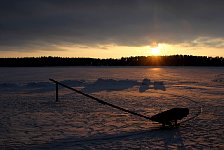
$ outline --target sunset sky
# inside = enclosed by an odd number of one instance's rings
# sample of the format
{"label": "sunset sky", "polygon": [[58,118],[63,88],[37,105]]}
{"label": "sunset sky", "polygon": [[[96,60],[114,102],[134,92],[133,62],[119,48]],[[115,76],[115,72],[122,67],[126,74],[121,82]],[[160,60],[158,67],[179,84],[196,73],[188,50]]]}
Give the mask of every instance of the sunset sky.
{"label": "sunset sky", "polygon": [[0,0],[0,57],[54,56],[69,57],[117,58],[131,56],[166,55],[182,54],[191,55],[214,56],[224,56],[224,0]]}

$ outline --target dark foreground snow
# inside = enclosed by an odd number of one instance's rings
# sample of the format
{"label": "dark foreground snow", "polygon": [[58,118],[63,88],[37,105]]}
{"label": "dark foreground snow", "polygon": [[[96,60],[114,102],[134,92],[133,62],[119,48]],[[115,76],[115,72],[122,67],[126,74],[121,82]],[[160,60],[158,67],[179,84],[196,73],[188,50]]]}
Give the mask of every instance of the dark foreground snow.
{"label": "dark foreground snow", "polygon": [[[135,68],[131,67],[123,68],[90,68],[61,67],[63,68],[0,68],[1,73],[0,78],[0,120],[0,149],[224,149],[224,84],[223,80],[224,76],[224,68],[200,68],[188,67],[184,68],[176,67],[154,68]],[[54,86],[47,78],[54,78],[67,84],[111,103],[145,115],[150,116],[173,107],[188,107],[190,110],[190,114],[185,120],[193,117],[197,117],[182,124],[180,128],[169,130],[165,129],[161,129],[159,124],[155,123],[136,117],[97,103],[90,99],[74,93],[63,88],[59,88],[59,102],[55,103],[55,95]],[[204,110],[200,114],[200,106]]]}

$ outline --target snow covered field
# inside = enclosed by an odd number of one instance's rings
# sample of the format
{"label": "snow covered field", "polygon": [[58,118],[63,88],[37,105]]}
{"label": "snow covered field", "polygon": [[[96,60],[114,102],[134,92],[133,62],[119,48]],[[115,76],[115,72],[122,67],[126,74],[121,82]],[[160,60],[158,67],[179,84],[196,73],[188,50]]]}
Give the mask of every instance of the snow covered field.
{"label": "snow covered field", "polygon": [[[224,149],[224,67],[218,67],[124,67],[47,67],[45,68],[0,68],[0,143],[0,149],[90,149]],[[98,103],[88,98],[61,87],[59,89],[59,102],[55,102],[55,85],[48,80],[50,77],[89,94],[111,103],[148,116],[151,116],[162,111],[175,107],[188,107],[191,113],[184,120],[191,119],[181,124],[180,128],[169,130],[165,129],[161,129],[161,125],[120,111]]]}

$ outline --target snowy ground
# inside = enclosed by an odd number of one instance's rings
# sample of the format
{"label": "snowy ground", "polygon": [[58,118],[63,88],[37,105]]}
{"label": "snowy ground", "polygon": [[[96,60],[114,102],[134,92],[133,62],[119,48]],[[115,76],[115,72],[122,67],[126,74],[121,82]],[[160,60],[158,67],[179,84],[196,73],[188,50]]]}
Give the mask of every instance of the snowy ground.
{"label": "snowy ground", "polygon": [[[207,67],[164,67],[160,68],[134,67],[53,67],[51,68],[0,68],[0,120],[0,149],[110,149],[224,149],[224,68]],[[89,94],[114,104],[145,115],[150,116],[165,110],[175,107],[188,107],[190,110],[190,114],[185,120],[193,117],[197,117],[182,124],[180,128],[169,130],[165,129],[161,129],[159,124],[151,122],[97,103],[90,99],[63,88],[59,87],[59,102],[55,103],[55,85],[48,80],[48,78],[53,78],[63,83],[79,89]]]}

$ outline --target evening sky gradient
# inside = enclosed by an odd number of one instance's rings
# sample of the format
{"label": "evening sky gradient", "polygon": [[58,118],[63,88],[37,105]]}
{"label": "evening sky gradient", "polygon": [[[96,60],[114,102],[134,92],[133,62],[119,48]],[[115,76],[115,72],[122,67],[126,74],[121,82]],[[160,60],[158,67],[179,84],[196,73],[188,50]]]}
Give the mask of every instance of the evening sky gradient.
{"label": "evening sky gradient", "polygon": [[78,52],[92,49],[93,54],[101,50],[115,51],[122,50],[122,47],[129,48],[139,48],[147,46],[156,47],[159,43],[171,46],[177,45],[183,49],[193,48],[195,51],[199,50],[199,55],[203,55],[203,51],[210,49],[216,50],[218,54],[224,56],[223,48],[224,48],[224,0],[0,0],[0,51],[2,57],[10,57],[10,54],[22,52],[24,54],[32,52],[35,56],[35,52],[42,51],[44,55],[48,54],[53,56],[52,52],[57,51],[61,53],[68,51],[74,52],[74,58]]}

